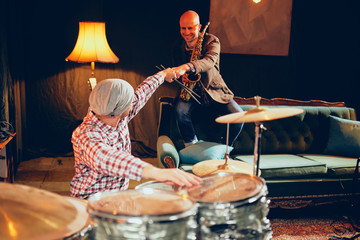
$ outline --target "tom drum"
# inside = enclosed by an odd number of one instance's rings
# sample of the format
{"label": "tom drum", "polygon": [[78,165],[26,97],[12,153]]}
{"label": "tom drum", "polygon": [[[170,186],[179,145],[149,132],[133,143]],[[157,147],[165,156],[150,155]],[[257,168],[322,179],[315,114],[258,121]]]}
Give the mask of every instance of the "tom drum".
{"label": "tom drum", "polygon": [[237,239],[256,240],[271,239],[272,233],[270,226],[270,222],[267,218],[269,201],[266,197],[267,193],[267,188],[263,179],[259,177],[247,174],[239,173],[224,173],[203,177],[203,182],[198,186],[187,190],[190,197],[197,201],[198,205],[198,212],[197,216],[198,228],[198,234],[202,240],[209,239]]}
{"label": "tom drum", "polygon": [[150,188],[144,188],[122,191],[99,193],[92,196],[88,199],[88,211],[94,222],[95,226],[93,235],[95,239],[143,239],[150,240],[154,239],[169,240],[181,240],[188,239],[189,230],[189,226],[194,220],[197,211],[195,203],[187,197],[187,194],[181,195],[174,193],[176,192]]}

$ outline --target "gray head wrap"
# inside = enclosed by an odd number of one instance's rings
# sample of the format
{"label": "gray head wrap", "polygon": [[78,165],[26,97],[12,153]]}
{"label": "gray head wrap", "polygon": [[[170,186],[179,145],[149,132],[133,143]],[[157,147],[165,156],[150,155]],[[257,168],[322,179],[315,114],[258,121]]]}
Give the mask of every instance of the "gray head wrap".
{"label": "gray head wrap", "polygon": [[114,116],[122,114],[131,104],[134,96],[134,90],[132,86],[127,82],[121,79],[106,79],[99,82],[92,91],[89,98],[89,103],[91,108],[96,114],[103,115],[107,115]]}

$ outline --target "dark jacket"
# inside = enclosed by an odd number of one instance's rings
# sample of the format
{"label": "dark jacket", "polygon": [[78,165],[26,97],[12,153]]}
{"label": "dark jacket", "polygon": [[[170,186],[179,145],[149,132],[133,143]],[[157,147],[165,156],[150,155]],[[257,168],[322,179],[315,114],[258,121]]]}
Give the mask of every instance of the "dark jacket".
{"label": "dark jacket", "polygon": [[[198,60],[192,62],[195,67],[195,74],[201,73],[201,79],[200,79],[203,83],[206,91],[212,99],[218,102],[222,103],[226,103],[230,102],[233,98],[234,94],[232,92],[227,86],[222,77],[220,73],[220,42],[218,38],[212,34],[206,33],[204,37],[202,48],[202,57]],[[190,62],[191,52],[187,54],[185,48],[185,41],[183,40],[178,42],[174,48],[173,57],[173,61],[176,66]]]}

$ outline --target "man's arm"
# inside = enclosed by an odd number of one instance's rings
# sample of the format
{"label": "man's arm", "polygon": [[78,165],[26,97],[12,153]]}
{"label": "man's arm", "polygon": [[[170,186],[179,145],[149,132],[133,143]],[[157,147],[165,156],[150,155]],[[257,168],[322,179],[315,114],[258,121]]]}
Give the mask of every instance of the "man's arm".
{"label": "man's arm", "polygon": [[177,75],[182,75],[185,73],[191,73],[196,74],[209,71],[212,68],[218,63],[220,54],[220,43],[218,38],[212,35],[209,35],[204,45],[204,50],[206,50],[203,57],[201,59],[189,62],[178,66],[173,68]]}
{"label": "man's arm", "polygon": [[220,42],[218,38],[213,35],[209,35],[209,36],[206,40],[204,47],[205,52],[201,59],[194,61],[190,62],[194,65],[194,74],[196,74],[209,71],[211,68],[215,68],[213,67],[218,64],[220,55]]}
{"label": "man's arm", "polygon": [[133,107],[129,115],[128,121],[130,121],[145,105],[152,95],[156,90],[164,81],[164,80],[168,82],[172,82],[176,75],[176,72],[169,68],[167,68],[153,75],[148,77],[136,88],[133,103]]}

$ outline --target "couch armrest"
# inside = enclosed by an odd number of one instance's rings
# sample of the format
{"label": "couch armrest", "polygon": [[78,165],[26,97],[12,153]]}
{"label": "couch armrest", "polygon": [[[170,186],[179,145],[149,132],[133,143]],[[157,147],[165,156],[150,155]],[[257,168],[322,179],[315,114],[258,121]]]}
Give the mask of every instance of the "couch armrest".
{"label": "couch armrest", "polygon": [[162,96],[159,98],[159,102],[162,103],[164,103],[173,104],[175,100],[175,98],[171,96]]}
{"label": "couch armrest", "polygon": [[160,116],[159,120],[158,129],[158,136],[167,135],[167,136],[171,136],[170,132],[172,127],[171,124],[176,121],[175,118],[175,114],[173,106],[173,98],[167,97],[161,97],[159,101],[160,101],[160,111],[159,116]]}
{"label": "couch armrest", "polygon": [[178,168],[180,160],[178,152],[175,146],[172,141],[169,137],[165,135],[162,135],[158,137],[157,144],[157,154],[158,166],[164,166],[165,168],[174,167]]}

